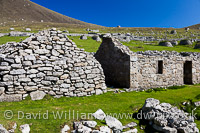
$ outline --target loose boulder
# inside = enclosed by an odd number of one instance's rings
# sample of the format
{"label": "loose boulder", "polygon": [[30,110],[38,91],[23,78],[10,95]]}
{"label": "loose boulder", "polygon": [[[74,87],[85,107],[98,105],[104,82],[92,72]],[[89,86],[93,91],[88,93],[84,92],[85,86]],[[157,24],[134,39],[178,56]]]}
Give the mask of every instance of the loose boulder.
{"label": "loose boulder", "polygon": [[14,31],[16,29],[14,28],[10,28],[11,31]]}
{"label": "loose boulder", "polygon": [[87,40],[87,36],[84,35],[79,38],[82,40]]}
{"label": "loose boulder", "polygon": [[107,126],[101,126],[100,129],[101,133],[111,133],[112,132],[110,128]]}
{"label": "loose boulder", "polygon": [[197,42],[197,43],[194,48],[195,49],[200,49],[200,42]]}
{"label": "loose boulder", "polygon": [[[154,123],[153,127],[155,130],[165,133],[177,133],[178,132],[176,128],[172,128],[167,126],[158,126],[155,124]],[[184,131],[183,133],[185,133]]]}
{"label": "loose boulder", "polygon": [[200,101],[196,102],[194,102],[194,104],[197,108],[198,107],[200,106]]}
{"label": "loose boulder", "polygon": [[139,131],[136,129],[132,129],[130,130],[122,133],[137,133]]}
{"label": "loose boulder", "polygon": [[93,128],[97,125],[97,122],[95,121],[83,121],[83,123],[82,121],[83,125],[88,127]]}
{"label": "loose boulder", "polygon": [[0,133],[9,133],[3,126],[3,125],[0,124]]}
{"label": "loose boulder", "polygon": [[122,131],[123,127],[121,122],[115,118],[110,116],[106,116],[105,120],[107,125],[110,127],[108,128],[112,128],[111,129],[116,131],[117,130]]}
{"label": "loose boulder", "polygon": [[126,42],[129,43],[131,41],[129,36],[124,37],[120,38],[121,43],[122,42]]}
{"label": "loose boulder", "polygon": [[128,124],[123,127],[123,129],[136,127],[137,125],[137,123],[133,122],[132,122]]}
{"label": "loose boulder", "polygon": [[0,33],[0,37],[6,36],[10,34],[8,33]]}
{"label": "loose boulder", "polygon": [[98,42],[101,42],[102,41],[100,37],[95,35],[95,36],[92,37],[92,39]]}
{"label": "loose boulder", "polygon": [[34,91],[36,92],[32,92],[30,93],[31,99],[32,100],[39,100],[43,99],[46,94],[47,93],[45,93],[42,91]]}
{"label": "loose boulder", "polygon": [[26,125],[22,125],[21,124],[20,129],[22,132],[23,133],[29,133],[30,132],[30,128],[29,124],[24,124]]}
{"label": "loose boulder", "polygon": [[[22,95],[20,94],[13,94],[11,95],[7,94],[4,94],[0,95],[0,102],[6,102],[4,101],[11,102],[15,101],[15,102],[23,100],[22,99]],[[4,91],[3,93],[5,93]]]}
{"label": "loose boulder", "polygon": [[91,133],[92,131],[92,129],[86,126],[80,126],[77,131],[79,133]]}
{"label": "loose boulder", "polygon": [[189,40],[181,40],[180,43],[180,45],[192,45],[192,42]]}
{"label": "loose boulder", "polygon": [[173,30],[169,33],[173,34],[177,34],[177,31],[175,30]]}
{"label": "loose boulder", "polygon": [[31,29],[30,28],[26,28],[27,33],[28,32],[31,32]]}
{"label": "loose boulder", "polygon": [[171,43],[173,46],[177,46],[178,44],[179,43],[175,40],[171,41]]}
{"label": "loose boulder", "polygon": [[71,128],[67,125],[66,125],[61,129],[61,133],[68,133],[68,132],[70,129]]}
{"label": "loose boulder", "polygon": [[163,41],[165,42],[160,42],[159,45],[160,46],[172,47],[174,46],[170,43],[172,42],[167,42]]}
{"label": "loose boulder", "polygon": [[93,115],[94,118],[100,120],[104,120],[106,116],[106,114],[100,109],[96,111]]}
{"label": "loose boulder", "polygon": [[190,29],[191,28],[185,28],[185,30],[187,33]]}

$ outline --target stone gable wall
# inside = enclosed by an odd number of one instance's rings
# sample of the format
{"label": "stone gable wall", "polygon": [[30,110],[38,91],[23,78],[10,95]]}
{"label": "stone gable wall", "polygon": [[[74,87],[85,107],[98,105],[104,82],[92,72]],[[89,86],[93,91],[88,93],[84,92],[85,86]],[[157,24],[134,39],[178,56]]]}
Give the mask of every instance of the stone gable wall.
{"label": "stone gable wall", "polygon": [[129,49],[117,41],[116,39],[108,37],[104,37],[106,38],[103,38],[103,41],[97,52],[96,51],[95,57],[100,63],[101,64],[104,71],[106,82],[108,85],[112,85],[115,87],[125,87],[129,88],[130,86],[130,53],[132,53]]}
{"label": "stone gable wall", "polygon": [[86,52],[82,49],[77,48],[75,44],[71,41],[60,31],[56,31],[56,29],[53,29],[40,32],[28,38],[21,43],[8,43],[0,47],[0,101],[17,101],[24,98],[29,94],[35,91],[42,91],[53,96],[58,97],[65,96],[69,97],[80,96],[89,96],[95,94],[101,94],[106,92],[105,78],[101,66],[98,61],[94,58],[92,54]]}

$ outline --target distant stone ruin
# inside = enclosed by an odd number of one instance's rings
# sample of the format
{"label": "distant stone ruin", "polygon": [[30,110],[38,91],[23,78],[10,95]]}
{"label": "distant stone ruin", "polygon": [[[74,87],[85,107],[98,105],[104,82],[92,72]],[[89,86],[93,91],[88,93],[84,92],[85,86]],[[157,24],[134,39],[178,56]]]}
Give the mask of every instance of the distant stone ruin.
{"label": "distant stone ruin", "polygon": [[7,36],[16,37],[23,36],[27,36],[27,37],[32,35],[33,33],[26,32],[12,31],[9,33],[0,33],[0,37]]}
{"label": "distant stone ruin", "polygon": [[109,85],[117,87],[121,87],[130,88],[130,90],[141,90],[153,88],[165,87],[174,86],[178,86],[186,84],[196,84],[200,83],[200,53],[191,53],[184,52],[180,53],[173,51],[172,52],[168,51],[152,51],[140,52],[134,53],[127,47],[120,43],[117,39],[110,37],[104,37],[101,45],[99,49],[95,55],[96,59],[100,62],[104,71],[106,82]]}
{"label": "distant stone ruin", "polygon": [[9,33],[9,36],[30,36],[34,33],[25,32],[13,31],[12,31]]}
{"label": "distant stone ruin", "polygon": [[5,101],[19,101],[23,99],[30,94],[32,100],[36,100],[41,99],[47,94],[57,97],[65,96],[68,97],[85,96],[89,96],[95,94],[101,94],[106,92],[105,78],[100,64],[93,56],[93,55],[79,48],[71,41],[60,31],[56,31],[56,29],[53,29],[40,32],[28,38],[20,43],[8,43],[0,46],[0,102]]}

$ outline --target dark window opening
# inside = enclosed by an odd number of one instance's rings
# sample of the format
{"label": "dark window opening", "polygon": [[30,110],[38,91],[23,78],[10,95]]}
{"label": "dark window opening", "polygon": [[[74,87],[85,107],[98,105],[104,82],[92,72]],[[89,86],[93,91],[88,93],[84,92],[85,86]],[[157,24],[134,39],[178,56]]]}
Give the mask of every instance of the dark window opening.
{"label": "dark window opening", "polygon": [[192,61],[186,61],[184,64],[184,84],[193,84],[192,77]]}
{"label": "dark window opening", "polygon": [[163,61],[159,60],[161,61],[158,61],[158,65],[157,72],[159,74],[163,74]]}
{"label": "dark window opening", "polygon": [[8,86],[3,86],[5,87],[5,91],[3,92],[8,92]]}

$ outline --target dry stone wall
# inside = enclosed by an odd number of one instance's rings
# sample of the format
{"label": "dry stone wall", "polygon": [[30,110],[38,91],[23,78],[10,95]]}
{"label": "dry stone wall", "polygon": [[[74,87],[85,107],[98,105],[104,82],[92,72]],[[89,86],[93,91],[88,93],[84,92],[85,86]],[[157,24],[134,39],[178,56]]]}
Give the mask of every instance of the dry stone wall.
{"label": "dry stone wall", "polygon": [[8,43],[0,47],[0,101],[17,101],[21,100],[30,94],[37,91],[36,95],[41,95],[40,92],[42,93],[49,94],[56,97],[67,96],[67,97],[82,96],[89,96],[95,94],[101,94],[106,92],[105,78],[101,66],[98,61],[94,58],[92,54],[86,52],[82,49],[80,49],[60,31],[56,31],[56,29],[42,31],[28,38],[20,43]]}

